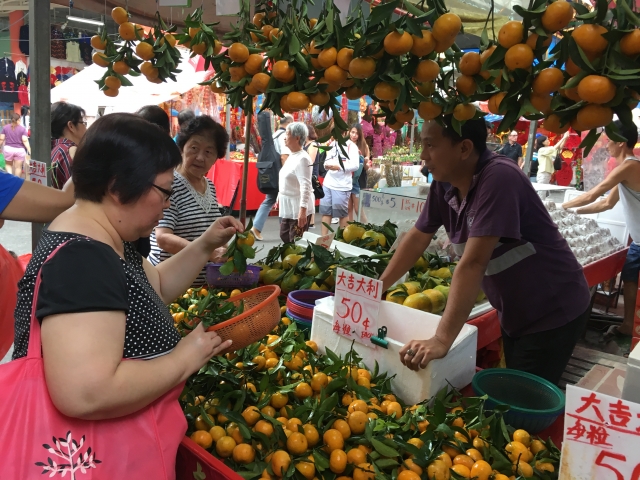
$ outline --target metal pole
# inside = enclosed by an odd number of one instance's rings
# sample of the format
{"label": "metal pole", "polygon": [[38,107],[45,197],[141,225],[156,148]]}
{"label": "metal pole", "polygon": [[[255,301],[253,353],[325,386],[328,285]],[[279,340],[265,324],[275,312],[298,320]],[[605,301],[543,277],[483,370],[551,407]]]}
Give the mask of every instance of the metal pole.
{"label": "metal pole", "polygon": [[523,170],[529,177],[530,166],[534,148],[537,129],[537,120],[532,120],[530,124],[529,134],[527,144],[527,149],[524,161]]}
{"label": "metal pole", "polygon": [[414,116],[411,121],[410,126],[411,130],[410,137],[409,154],[413,154],[414,140],[414,133],[416,122],[415,114],[416,112],[414,110]]}
{"label": "metal pole", "polygon": [[[230,121],[231,109],[228,99],[225,108],[225,127],[230,138],[231,138],[231,123]],[[226,160],[230,160],[230,142],[229,142],[227,147]]]}
{"label": "metal pole", "polygon": [[251,126],[253,111],[253,105],[251,104],[250,108],[246,109],[245,144],[244,161],[242,179],[242,186],[240,206],[240,222],[246,225],[246,218],[247,190],[249,162]]}
{"label": "metal pole", "polygon": [[[31,139],[32,159],[45,162],[47,167],[47,185],[51,185],[51,141],[50,108],[51,102],[49,73],[50,67],[50,6],[48,1],[36,0],[29,0],[29,31],[30,53],[31,83]],[[32,223],[32,249],[35,250],[41,236],[44,224]]]}

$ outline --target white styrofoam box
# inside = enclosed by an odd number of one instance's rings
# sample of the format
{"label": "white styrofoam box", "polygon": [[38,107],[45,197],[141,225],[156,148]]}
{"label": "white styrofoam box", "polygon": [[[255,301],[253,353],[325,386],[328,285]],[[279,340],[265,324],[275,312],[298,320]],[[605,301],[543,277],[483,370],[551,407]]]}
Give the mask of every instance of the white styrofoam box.
{"label": "white styrofoam box", "polygon": [[[380,370],[396,376],[391,384],[394,392],[407,402],[413,404],[430,398],[449,383],[458,388],[462,388],[470,384],[475,373],[477,344],[477,327],[465,324],[448,353],[444,358],[430,362],[425,369],[415,373],[400,362],[399,351],[405,344],[412,340],[432,338],[435,333],[441,317],[390,302],[382,301],[380,308],[377,328],[387,327],[388,350],[370,343],[370,347],[356,342],[354,348],[362,358],[366,366],[371,369],[377,360]],[[344,355],[351,349],[352,340],[334,333],[333,328],[334,297],[327,297],[316,302],[312,324],[311,339],[315,341],[324,354],[325,347],[340,355]]]}
{"label": "white styrofoam box", "polygon": [[[626,225],[623,208],[621,202],[619,202],[610,210],[594,214],[586,214],[581,216],[589,218],[595,219],[598,224],[601,228],[608,228],[613,236],[617,238],[623,246],[627,245],[629,235],[629,231]],[[576,190],[567,190],[565,193],[564,203],[584,193]],[[597,200],[597,201],[605,199],[604,195]]]}
{"label": "white styrofoam box", "polygon": [[640,343],[638,343],[628,357],[627,370],[621,395],[622,399],[638,403],[640,403]]}

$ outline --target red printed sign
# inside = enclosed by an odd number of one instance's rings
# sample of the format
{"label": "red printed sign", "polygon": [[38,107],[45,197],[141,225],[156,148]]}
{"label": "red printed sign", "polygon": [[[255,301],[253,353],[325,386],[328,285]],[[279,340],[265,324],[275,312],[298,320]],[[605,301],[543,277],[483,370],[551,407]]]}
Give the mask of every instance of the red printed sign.
{"label": "red printed sign", "polygon": [[640,480],[640,458],[637,453],[640,442],[640,404],[623,400],[607,395],[573,386],[567,385],[566,398],[564,439],[562,453],[563,460],[560,467],[559,480],[585,480],[590,479]]}
{"label": "red printed sign", "polygon": [[31,159],[29,162],[29,167],[30,181],[41,184],[47,186],[47,176],[46,163]]}
{"label": "red printed sign", "polygon": [[318,237],[316,240],[315,244],[319,246],[321,246],[327,249],[330,247],[334,239],[335,235],[335,233],[329,233],[329,234],[322,236]]}
{"label": "red printed sign", "polygon": [[377,333],[377,322],[382,294],[382,282],[359,274],[338,268],[337,273],[335,291],[334,322],[333,331],[338,334],[373,347],[369,339]]}

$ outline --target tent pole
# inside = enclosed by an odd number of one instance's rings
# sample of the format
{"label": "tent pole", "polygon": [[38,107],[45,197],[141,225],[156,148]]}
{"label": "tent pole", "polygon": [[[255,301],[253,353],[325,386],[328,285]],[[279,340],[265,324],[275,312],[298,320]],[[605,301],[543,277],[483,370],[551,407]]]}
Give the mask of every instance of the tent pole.
{"label": "tent pole", "polygon": [[530,123],[530,127],[528,136],[527,149],[524,160],[523,171],[529,176],[530,167],[532,159],[535,142],[538,123],[537,120],[532,120]]}
{"label": "tent pole", "polygon": [[[50,121],[51,99],[49,74],[50,64],[50,7],[49,2],[38,0],[29,0],[29,38],[31,49],[30,65],[32,69],[31,80],[31,126],[32,134],[31,139],[32,159],[46,163],[47,179],[47,185],[51,185],[51,126]],[[35,251],[45,225],[38,223],[32,223],[32,248]],[[28,170],[24,175],[29,178]]]}
{"label": "tent pole", "polygon": [[247,194],[248,172],[250,145],[251,127],[253,112],[253,104],[251,104],[250,108],[247,109],[245,119],[246,119],[245,132],[245,146],[243,170],[242,181],[242,185],[240,207],[240,222],[246,225],[246,214]]}
{"label": "tent pole", "polygon": [[[227,102],[225,106],[225,127],[230,138],[231,138],[231,121],[230,123],[231,108],[227,98]],[[226,160],[228,161],[230,158],[230,142],[229,142],[227,147]]]}
{"label": "tent pole", "polygon": [[409,153],[413,155],[414,147],[414,133],[416,122],[415,113],[412,119],[411,123],[409,124],[411,129],[410,138]]}

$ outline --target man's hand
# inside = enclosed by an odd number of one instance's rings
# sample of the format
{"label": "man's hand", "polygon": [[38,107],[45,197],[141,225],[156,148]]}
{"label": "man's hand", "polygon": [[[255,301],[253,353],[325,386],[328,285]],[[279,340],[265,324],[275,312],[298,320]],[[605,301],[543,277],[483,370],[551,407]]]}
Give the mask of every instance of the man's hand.
{"label": "man's hand", "polygon": [[443,358],[448,352],[450,347],[445,344],[436,336],[428,340],[414,340],[406,344],[399,352],[401,362],[410,369],[416,371],[425,368],[431,360]]}

